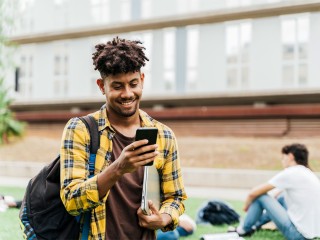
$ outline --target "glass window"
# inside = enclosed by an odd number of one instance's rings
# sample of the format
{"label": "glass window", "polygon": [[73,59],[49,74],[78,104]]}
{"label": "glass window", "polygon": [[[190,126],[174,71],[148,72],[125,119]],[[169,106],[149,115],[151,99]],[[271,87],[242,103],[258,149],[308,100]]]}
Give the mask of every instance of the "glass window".
{"label": "glass window", "polygon": [[236,26],[228,26],[226,30],[226,34],[227,40],[226,38],[227,56],[227,62],[230,63],[236,63],[238,62],[239,48],[238,44],[239,42],[239,34],[238,27]]}
{"label": "glass window", "polygon": [[60,63],[61,65],[60,60],[60,56],[56,55],[54,58],[54,75],[60,75]]}
{"label": "glass window", "polygon": [[237,73],[237,68],[229,68],[227,71],[227,83],[228,87],[236,87],[237,85],[238,74]]}
{"label": "glass window", "polygon": [[288,86],[293,85],[294,81],[294,67],[290,65],[288,66],[284,66],[283,69],[283,80],[285,85]]}
{"label": "glass window", "polygon": [[308,18],[299,18],[297,22],[297,35],[298,39],[299,57],[301,59],[305,59],[308,57],[307,54],[308,51],[307,51],[309,35],[309,23]]}
{"label": "glass window", "polygon": [[198,57],[198,52],[199,32],[198,27],[189,27],[187,31],[187,82],[187,88],[190,89],[194,89],[196,86],[197,73]]}
{"label": "glass window", "polygon": [[166,29],[164,33],[164,59],[163,57],[164,63],[164,73],[165,89],[168,90],[174,91],[175,87],[175,78],[174,80],[175,74],[174,70],[175,68],[175,28],[169,28],[171,29]]}
{"label": "glass window", "polygon": [[240,22],[242,23],[231,24],[226,27],[226,50],[227,72],[227,86],[233,88],[241,88],[249,86],[249,67],[248,63],[250,62],[250,49],[251,43],[252,27],[250,22]]}
{"label": "glass window", "polygon": [[29,58],[29,77],[32,77],[33,75],[33,58],[31,55]]}
{"label": "glass window", "polygon": [[300,64],[299,67],[299,81],[298,79],[299,84],[303,85],[307,83],[308,72],[307,69],[307,64]]}
{"label": "glass window", "polygon": [[68,63],[69,59],[68,61],[68,56],[65,56],[64,59],[64,75],[68,75]]}
{"label": "glass window", "polygon": [[289,60],[290,59],[294,59],[294,47],[296,40],[296,35],[295,33],[296,25],[294,20],[287,20],[282,22],[282,33],[283,51],[283,59]]}
{"label": "glass window", "polygon": [[295,86],[306,85],[308,80],[308,66],[307,66],[309,34],[309,15],[299,15],[295,16],[285,17],[281,24],[282,30],[283,57],[283,84],[286,86]]}
{"label": "glass window", "polygon": [[20,75],[22,78],[26,76],[26,64],[27,66],[26,62],[26,58],[25,56],[21,56],[20,63]]}

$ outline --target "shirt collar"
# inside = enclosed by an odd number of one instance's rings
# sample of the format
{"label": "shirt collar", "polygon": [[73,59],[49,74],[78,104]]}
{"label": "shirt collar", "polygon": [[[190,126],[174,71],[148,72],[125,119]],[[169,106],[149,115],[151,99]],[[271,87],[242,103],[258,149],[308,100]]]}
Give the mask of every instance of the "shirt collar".
{"label": "shirt collar", "polygon": [[[102,131],[107,128],[111,129],[113,131],[110,123],[108,119],[106,108],[106,104],[104,104],[100,109],[98,112],[98,114],[94,116],[97,120],[98,118],[98,123],[99,131]],[[141,122],[141,126],[144,127],[154,127],[155,125],[152,117],[150,117],[147,113],[140,109],[139,110],[139,114]]]}

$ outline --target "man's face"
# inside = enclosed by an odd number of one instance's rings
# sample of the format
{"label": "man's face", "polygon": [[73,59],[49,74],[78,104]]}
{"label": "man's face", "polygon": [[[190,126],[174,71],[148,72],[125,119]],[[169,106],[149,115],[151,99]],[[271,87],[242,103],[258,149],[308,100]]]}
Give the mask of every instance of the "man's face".
{"label": "man's face", "polygon": [[288,168],[291,164],[294,158],[293,154],[289,153],[290,154],[282,154],[282,164],[284,168]]}
{"label": "man's face", "polygon": [[133,72],[129,73],[124,73],[115,75],[111,75],[107,76],[104,80],[97,80],[97,83],[101,91],[105,93],[106,97],[107,110],[111,113],[117,114],[118,116],[127,117],[134,115],[139,107],[140,99],[141,99],[144,80],[144,74],[139,72]]}

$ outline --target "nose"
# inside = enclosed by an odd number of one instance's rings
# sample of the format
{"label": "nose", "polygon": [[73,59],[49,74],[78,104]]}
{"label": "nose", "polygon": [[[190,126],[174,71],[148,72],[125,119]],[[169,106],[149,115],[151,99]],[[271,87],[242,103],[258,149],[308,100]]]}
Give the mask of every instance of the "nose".
{"label": "nose", "polygon": [[125,86],[127,87],[124,87],[122,92],[121,93],[121,98],[130,98],[134,96],[134,95],[130,87],[129,86]]}

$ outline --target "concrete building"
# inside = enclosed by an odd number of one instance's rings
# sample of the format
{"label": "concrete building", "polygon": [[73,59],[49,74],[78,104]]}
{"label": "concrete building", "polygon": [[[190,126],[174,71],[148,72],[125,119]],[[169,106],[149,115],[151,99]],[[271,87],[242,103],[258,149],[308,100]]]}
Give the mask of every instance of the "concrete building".
{"label": "concrete building", "polygon": [[[7,81],[10,86],[17,84],[15,96],[17,101],[53,99],[61,98],[65,100],[96,96],[98,92],[95,83],[97,75],[92,66],[91,55],[97,42],[105,42],[115,36],[141,39],[145,44],[150,61],[145,70],[147,74],[146,95],[153,96],[224,93],[261,91],[320,90],[318,78],[320,55],[320,1],[251,1],[229,0],[222,1],[206,0],[123,0],[119,1],[103,0],[20,0],[20,9],[15,30],[11,34],[12,40],[20,44],[16,58],[19,76],[17,83],[12,78]],[[142,24],[147,25],[145,30],[139,30]],[[269,11],[268,16],[263,15],[262,10]],[[156,25],[163,23],[164,27]],[[100,34],[94,31],[100,29]]]}
{"label": "concrete building", "polygon": [[[145,68],[146,78],[143,104],[147,107],[167,107],[244,105],[252,107],[267,107],[275,104],[320,104],[319,64],[320,60],[320,0],[116,0],[23,0],[17,5],[15,29],[10,33],[11,41],[20,44],[15,56],[16,67],[6,80],[8,85],[12,87],[12,95],[16,101],[12,106],[15,111],[29,110],[38,110],[45,106],[69,109],[76,106],[81,109],[87,109],[103,101],[95,82],[99,75],[93,68],[91,57],[95,44],[110,40],[115,36],[143,40],[150,61]],[[315,111],[312,105],[310,111],[320,117],[320,110]]]}

